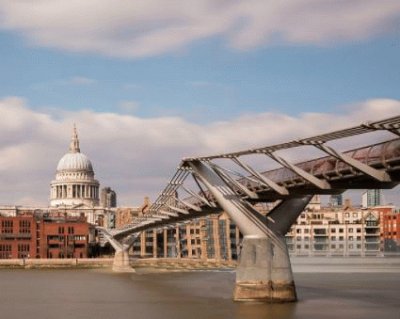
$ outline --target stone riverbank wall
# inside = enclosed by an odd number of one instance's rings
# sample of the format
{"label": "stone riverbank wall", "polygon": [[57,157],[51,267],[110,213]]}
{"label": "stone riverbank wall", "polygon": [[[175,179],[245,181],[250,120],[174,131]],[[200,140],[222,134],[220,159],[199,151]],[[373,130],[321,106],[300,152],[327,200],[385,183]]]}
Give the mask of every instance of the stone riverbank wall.
{"label": "stone riverbank wall", "polygon": [[70,259],[0,259],[0,269],[4,268],[9,269],[13,268],[20,269],[31,269],[54,268],[111,268],[113,262],[113,258],[74,258]]}

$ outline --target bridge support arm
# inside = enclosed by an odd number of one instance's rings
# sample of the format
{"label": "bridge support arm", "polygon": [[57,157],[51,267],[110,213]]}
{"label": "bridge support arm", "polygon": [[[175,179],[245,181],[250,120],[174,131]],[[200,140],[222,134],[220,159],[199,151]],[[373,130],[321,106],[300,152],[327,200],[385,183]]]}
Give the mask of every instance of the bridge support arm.
{"label": "bridge support arm", "polygon": [[291,202],[281,206],[270,219],[275,218],[276,222],[275,228],[269,227],[265,218],[239,197],[227,183],[230,182],[223,179],[206,164],[199,161],[194,161],[189,164],[200,180],[208,189],[222,209],[229,215],[239,228],[244,236],[239,262],[236,273],[236,284],[233,299],[239,301],[286,302],[291,302],[297,299],[290,261],[284,237],[279,231],[286,228],[287,224],[278,220],[285,218],[289,210],[295,210],[290,215],[298,215],[307,203],[311,197]]}
{"label": "bridge support arm", "polygon": [[125,244],[121,243],[117,240],[109,233],[108,233],[106,229],[101,229],[102,232],[105,238],[109,241],[111,245],[115,250],[114,258],[112,268],[113,271],[118,272],[135,272],[133,268],[130,265],[129,260],[129,256],[128,251],[131,246],[132,245],[134,240],[128,240],[128,244]]}

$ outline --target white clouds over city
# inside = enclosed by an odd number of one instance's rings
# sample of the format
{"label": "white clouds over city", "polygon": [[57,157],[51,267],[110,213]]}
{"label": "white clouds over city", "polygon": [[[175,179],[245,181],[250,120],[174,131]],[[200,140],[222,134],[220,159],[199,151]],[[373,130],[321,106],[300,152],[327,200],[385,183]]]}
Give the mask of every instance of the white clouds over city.
{"label": "white clouds over city", "polygon": [[95,0],[77,1],[44,0],[28,1],[0,0],[0,28],[17,32],[23,35],[31,44],[77,52],[97,53],[108,56],[133,58],[151,56],[179,51],[203,39],[220,38],[221,42],[234,49],[246,50],[270,44],[296,44],[329,45],[333,43],[362,40],[382,34],[396,31],[400,14],[400,2],[396,0],[355,0],[341,1],[329,0],[325,1],[313,0],[277,1],[250,0],[246,1],[182,0],[165,1],[155,0],[140,1],[122,0]]}
{"label": "white clouds over city", "polygon": [[376,120],[398,114],[400,107],[400,100],[381,99],[371,100],[340,108],[338,114],[314,113],[305,113],[295,117],[278,113],[265,113],[242,116],[231,121],[217,122],[201,125],[176,117],[140,118],[133,115],[124,115],[112,113],[103,113],[86,110],[76,111],[64,111],[54,118],[48,111],[40,111],[32,109],[27,101],[16,97],[0,99],[0,152],[1,204],[47,204],[50,181],[54,178],[55,170],[58,161],[67,151],[73,123],[77,124],[81,142],[81,149],[93,162],[96,175],[102,186],[110,186],[117,191],[121,204],[130,205],[139,205],[142,198],[148,194],[153,199],[170,178],[182,157],[225,152],[272,144],[355,125],[367,120]]}

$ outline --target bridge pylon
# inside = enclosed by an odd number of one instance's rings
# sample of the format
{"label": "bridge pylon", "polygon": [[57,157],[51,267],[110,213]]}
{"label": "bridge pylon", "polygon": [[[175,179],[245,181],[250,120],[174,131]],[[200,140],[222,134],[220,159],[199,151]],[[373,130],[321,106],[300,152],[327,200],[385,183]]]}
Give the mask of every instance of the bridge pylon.
{"label": "bridge pylon", "polygon": [[135,238],[135,234],[131,235],[123,244],[117,240],[111,235],[110,235],[106,229],[102,228],[102,232],[111,245],[115,250],[114,258],[112,268],[113,271],[118,272],[136,272],[130,265],[129,255],[128,253],[129,249],[132,245]]}
{"label": "bridge pylon", "polygon": [[234,187],[221,177],[218,171],[208,164],[201,161],[188,162],[194,173],[207,188],[221,208],[229,215],[239,228],[244,236],[239,262],[236,272],[236,284],[233,296],[235,301],[293,302],[297,300],[296,291],[289,257],[284,235],[313,196],[309,195],[285,199],[265,217],[255,210],[251,205],[235,193]]}

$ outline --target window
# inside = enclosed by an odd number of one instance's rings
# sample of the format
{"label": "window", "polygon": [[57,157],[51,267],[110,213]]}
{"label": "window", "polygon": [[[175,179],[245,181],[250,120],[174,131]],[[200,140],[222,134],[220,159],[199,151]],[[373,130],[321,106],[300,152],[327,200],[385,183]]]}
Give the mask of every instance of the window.
{"label": "window", "polygon": [[343,233],[344,231],[344,229],[343,228],[339,228],[339,233]]}
{"label": "window", "polygon": [[1,225],[2,229],[1,228],[2,233],[13,233],[13,221],[11,220],[3,220]]}
{"label": "window", "polygon": [[20,220],[19,223],[19,233],[23,233],[28,234],[31,232],[31,222],[28,220]]}
{"label": "window", "polygon": [[11,245],[6,245],[2,244],[4,245],[0,245],[0,259],[8,259],[12,257],[11,252]]}
{"label": "window", "polygon": [[331,233],[336,233],[336,228],[332,228],[331,231]]}
{"label": "window", "polygon": [[349,228],[348,231],[349,233],[353,233],[353,228]]}
{"label": "window", "polygon": [[30,245],[28,244],[18,244],[18,258],[24,258],[29,257]]}

